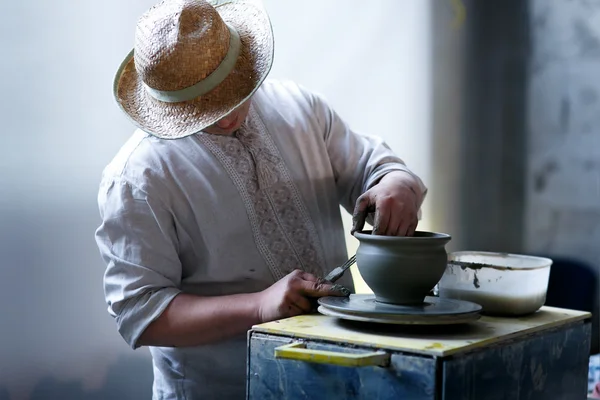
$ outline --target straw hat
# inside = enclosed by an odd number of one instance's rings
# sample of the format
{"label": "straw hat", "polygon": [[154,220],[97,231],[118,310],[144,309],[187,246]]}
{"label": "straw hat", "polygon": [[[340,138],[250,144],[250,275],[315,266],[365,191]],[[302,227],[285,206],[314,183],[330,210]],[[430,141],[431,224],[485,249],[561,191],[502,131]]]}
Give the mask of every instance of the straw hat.
{"label": "straw hat", "polygon": [[144,13],[138,21],[135,36],[135,48],[124,60],[116,75],[113,88],[115,97],[120,107],[130,118],[136,126],[149,133],[162,138],[175,139],[197,133],[227,115],[251,96],[265,79],[271,68],[274,48],[272,29],[267,13],[258,0],[213,0],[209,3],[204,0],[163,0]]}

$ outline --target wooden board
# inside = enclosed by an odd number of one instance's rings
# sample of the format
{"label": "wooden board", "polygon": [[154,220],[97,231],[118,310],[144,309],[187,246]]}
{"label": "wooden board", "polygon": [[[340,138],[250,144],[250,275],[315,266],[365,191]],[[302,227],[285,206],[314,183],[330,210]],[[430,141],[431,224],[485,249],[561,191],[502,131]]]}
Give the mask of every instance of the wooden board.
{"label": "wooden board", "polygon": [[300,338],[315,339],[352,344],[376,348],[395,350],[442,357],[468,351],[525,335],[565,325],[572,324],[591,318],[591,313],[543,306],[539,311],[530,316],[515,318],[483,317],[478,321],[463,325],[438,327],[410,327],[345,321],[319,314],[304,315],[254,326],[254,331]]}

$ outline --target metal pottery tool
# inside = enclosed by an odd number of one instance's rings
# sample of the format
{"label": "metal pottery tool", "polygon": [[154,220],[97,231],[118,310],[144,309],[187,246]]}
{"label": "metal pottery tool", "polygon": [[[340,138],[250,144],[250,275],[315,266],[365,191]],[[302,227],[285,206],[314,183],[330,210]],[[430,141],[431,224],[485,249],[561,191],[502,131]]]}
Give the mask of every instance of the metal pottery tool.
{"label": "metal pottery tool", "polygon": [[345,263],[340,266],[337,267],[328,274],[325,278],[326,281],[334,282],[338,280],[344,273],[347,269],[351,267],[356,261],[356,255],[354,255],[348,259]]}

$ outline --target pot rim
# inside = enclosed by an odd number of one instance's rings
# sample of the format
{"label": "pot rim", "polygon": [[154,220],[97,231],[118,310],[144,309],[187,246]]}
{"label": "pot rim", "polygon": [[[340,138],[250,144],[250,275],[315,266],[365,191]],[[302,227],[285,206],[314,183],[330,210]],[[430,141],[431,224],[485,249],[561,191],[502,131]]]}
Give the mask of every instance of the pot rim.
{"label": "pot rim", "polygon": [[451,235],[445,233],[426,231],[418,231],[414,232],[428,235],[429,236],[414,237],[416,236],[395,236],[373,235],[371,234],[372,230],[367,230],[365,231],[357,231],[353,233],[354,237],[361,241],[393,242],[409,241],[418,242],[423,242],[435,240],[440,240],[447,241],[451,240]]}

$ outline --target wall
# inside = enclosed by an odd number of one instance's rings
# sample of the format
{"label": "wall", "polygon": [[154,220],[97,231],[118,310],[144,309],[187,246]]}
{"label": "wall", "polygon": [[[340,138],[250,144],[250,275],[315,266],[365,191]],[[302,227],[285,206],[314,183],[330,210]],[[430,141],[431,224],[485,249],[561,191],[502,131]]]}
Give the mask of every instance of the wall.
{"label": "wall", "polygon": [[469,80],[464,71],[467,65],[466,52],[466,35],[468,27],[472,24],[472,5],[467,2],[460,2],[464,7],[465,15],[461,18],[460,11],[453,8],[451,2],[434,1],[431,2],[430,23],[431,40],[429,49],[430,67],[430,119],[431,123],[430,134],[430,165],[431,171],[429,185],[433,190],[428,195],[428,207],[425,211],[425,228],[451,234],[452,239],[446,247],[448,251],[463,250],[467,239],[468,230],[463,226],[463,210],[460,205],[463,194],[462,186],[464,171],[463,165],[465,140],[463,134],[465,125],[466,101],[464,90]]}
{"label": "wall", "polygon": [[102,287],[103,266],[92,234],[99,221],[96,200],[97,186],[101,169],[131,130],[128,123],[120,116],[111,99],[111,84],[114,71],[132,43],[133,33],[132,21],[150,3],[110,1],[97,3],[56,0],[51,6],[41,1],[26,2],[8,1],[0,4],[0,46],[4,50],[0,67],[0,87],[5,95],[0,100],[2,119],[2,145],[0,149],[0,317],[0,399],[96,399],[119,398],[121,393],[131,398],[143,398],[151,381],[151,368],[145,351],[132,353],[118,336],[113,322],[106,312]]}
{"label": "wall", "polygon": [[[52,5],[36,0],[27,2],[7,1],[0,4],[0,46],[3,50],[0,77],[3,144],[0,148],[0,301],[0,400],[149,399],[152,372],[147,350],[131,351],[118,335],[103,300],[102,277],[104,268],[92,235],[99,222],[96,201],[97,186],[102,168],[131,133],[131,126],[114,105],[110,91],[114,72],[132,45],[136,17],[153,3],[149,0],[109,0],[102,2],[55,0]],[[326,95],[339,112],[358,130],[382,135],[426,181],[431,181],[429,158],[429,94],[428,1],[418,0],[381,0],[367,4],[356,0],[307,0],[295,2],[268,0],[277,40],[273,77],[292,78]],[[427,209],[423,226],[429,223]],[[453,12],[448,5],[444,12]]]}
{"label": "wall", "polygon": [[438,197],[439,204],[436,208],[455,237],[450,246],[450,250],[481,250],[507,252],[521,252],[523,248],[525,167],[526,153],[526,106],[527,63],[529,52],[529,33],[528,2],[520,0],[486,1],[466,0],[465,4],[467,11],[467,19],[459,37],[446,37],[440,17],[434,12],[434,30],[435,38],[433,63],[438,67],[432,78],[440,82],[434,84],[435,140],[433,163],[439,173],[435,177],[443,181],[450,195]]}
{"label": "wall", "polygon": [[[461,37],[444,35],[437,6],[433,13],[433,114],[432,184],[439,190],[443,187],[449,198],[437,196],[431,213],[440,215],[440,224],[455,237],[449,247],[453,250],[483,250],[548,255],[558,261],[564,257],[587,262],[597,275],[600,268],[600,251],[597,246],[600,236],[600,127],[598,70],[600,66],[600,3],[596,1],[520,0],[486,1],[466,0],[467,18]],[[565,275],[551,285],[551,298],[554,305],[569,306],[582,301],[584,283],[575,281],[575,269],[564,269]],[[584,306],[595,309],[592,351],[598,351],[600,335],[598,327],[598,290],[591,304]],[[553,273],[560,270],[555,262]]]}
{"label": "wall", "polygon": [[[532,0],[530,4],[532,27],[532,52],[529,70],[528,125],[527,199],[526,248],[530,252],[573,258],[588,263],[597,274],[600,267],[600,151],[600,81],[597,76],[600,69],[600,3],[596,1],[569,2],[554,0]],[[563,287],[563,291],[575,297],[581,296],[574,287]],[[593,346],[598,349],[597,326]],[[599,305],[596,297],[596,311]],[[596,314],[595,325],[599,321]]]}
{"label": "wall", "polygon": [[[371,7],[360,7],[356,0],[349,2],[312,0],[300,2],[289,2],[282,6],[274,0],[265,2],[271,15],[277,46],[274,66],[270,76],[277,79],[292,79],[324,95],[340,115],[357,131],[381,136],[429,186],[432,178],[431,168],[430,119],[431,108],[430,83],[430,2],[413,0],[400,2],[392,0],[378,1]],[[426,230],[432,223],[430,216],[430,199],[437,194],[433,187],[423,207],[423,219],[419,227]],[[352,270],[359,293],[371,292],[353,266]],[[349,253],[354,254],[359,242],[348,234],[347,243]],[[343,212],[346,231],[350,231],[351,217]],[[445,7],[443,13],[449,22],[452,16],[452,8]],[[320,29],[309,29],[299,35],[304,26],[323,27]],[[402,23],[397,23],[400,14]]]}
{"label": "wall", "polygon": [[600,264],[600,168],[600,82],[598,76],[600,62],[600,3],[591,1],[567,2],[536,0],[531,3],[534,43],[532,57],[529,102],[530,114],[529,123],[528,202],[527,247],[542,252],[565,253],[577,255],[596,265]]}

